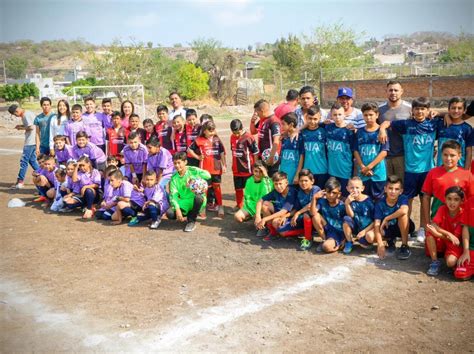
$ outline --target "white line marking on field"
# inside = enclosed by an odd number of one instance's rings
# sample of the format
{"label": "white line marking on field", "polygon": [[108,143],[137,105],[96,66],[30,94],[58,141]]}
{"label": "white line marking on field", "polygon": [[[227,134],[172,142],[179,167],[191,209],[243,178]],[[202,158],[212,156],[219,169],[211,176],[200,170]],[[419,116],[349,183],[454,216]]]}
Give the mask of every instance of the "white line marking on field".
{"label": "white line marking on field", "polygon": [[5,155],[20,154],[23,152],[22,150],[18,149],[14,149],[0,148],[0,154]]}

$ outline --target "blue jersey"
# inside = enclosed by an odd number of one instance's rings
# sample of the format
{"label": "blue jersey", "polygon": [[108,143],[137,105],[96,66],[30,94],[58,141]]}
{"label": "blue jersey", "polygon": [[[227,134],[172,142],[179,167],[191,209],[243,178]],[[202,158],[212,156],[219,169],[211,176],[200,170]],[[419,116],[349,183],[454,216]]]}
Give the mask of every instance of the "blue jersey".
{"label": "blue jersey", "polygon": [[414,119],[407,120],[395,121],[391,123],[392,129],[399,132],[402,136],[405,154],[405,171],[412,173],[422,173],[427,172],[434,167],[434,161],[433,157],[434,153],[434,144],[437,136],[438,124],[438,120],[429,120],[427,119],[422,122],[418,122]]}
{"label": "blue jersey", "polygon": [[448,127],[444,126],[444,120],[440,119],[438,124],[438,150],[437,161],[436,165],[441,167],[442,163],[442,145],[448,140],[454,140],[458,142],[461,146],[461,158],[458,163],[459,166],[464,167],[465,163],[466,152],[466,148],[474,146],[474,130],[469,123],[463,122],[460,124],[453,124]]}
{"label": "blue jersey", "polygon": [[342,225],[344,216],[346,215],[345,206],[343,202],[340,200],[336,206],[330,206],[328,201],[324,198],[320,198],[317,203],[317,207],[319,212],[330,226],[339,231],[343,232],[343,227]]}
{"label": "blue jersey", "polygon": [[[358,130],[356,134],[356,138],[354,150],[358,152],[364,165],[366,166],[370,163],[383,151],[389,151],[389,143],[381,144],[378,140],[379,128],[376,131],[370,132],[364,128]],[[386,181],[387,177],[386,165],[384,159],[373,168],[373,177],[366,176],[360,173],[360,167],[358,167],[359,175],[363,181],[369,180],[370,179],[376,182]]]}
{"label": "blue jersey", "polygon": [[[392,214],[398,210],[401,206],[406,205],[408,206],[408,198],[404,195],[400,195],[396,203],[392,206],[387,205],[386,196],[382,199],[375,205],[374,214],[374,219],[377,220],[383,221],[384,218]],[[397,219],[393,219],[387,224],[392,225],[396,224]]]}
{"label": "blue jersey", "polygon": [[275,213],[283,209],[287,210],[288,212],[293,209],[296,202],[297,189],[293,186],[288,186],[289,189],[286,197],[274,190],[262,197],[262,200],[272,202],[274,209]]}
{"label": "blue jersey", "polygon": [[351,201],[350,205],[354,213],[354,222],[357,227],[360,231],[364,229],[373,222],[374,218],[374,210],[375,206],[371,198],[367,197],[364,201]]}
{"label": "blue jersey", "polygon": [[352,177],[353,163],[353,158],[352,154],[354,149],[354,132],[344,127],[339,129],[335,124],[331,124],[325,127],[327,134],[327,142],[328,164],[328,171],[330,176],[348,179]]}
{"label": "blue jersey", "polygon": [[304,161],[303,168],[310,170],[314,174],[327,174],[328,170],[328,162],[326,149],[327,137],[326,130],[321,126],[317,128],[319,129],[311,130],[307,128],[301,131],[300,134],[301,138],[300,153],[304,155]]}
{"label": "blue jersey", "polygon": [[284,137],[281,144],[280,161],[280,165],[279,170],[286,173],[288,180],[291,185],[295,176],[297,170],[300,157],[300,153],[299,142],[300,138],[298,134],[297,136],[293,138],[293,139],[287,136]]}
{"label": "blue jersey", "polygon": [[299,210],[310,204],[313,198],[313,196],[321,190],[318,186],[313,186],[307,193],[302,190],[299,187],[298,189],[296,201],[295,210]]}
{"label": "blue jersey", "polygon": [[49,146],[50,136],[50,125],[51,119],[55,119],[56,115],[54,113],[50,113],[47,117],[44,113],[42,113],[35,117],[34,121],[34,125],[35,125],[39,128],[40,132],[40,146],[43,147],[48,147],[51,149],[55,148],[53,146]]}

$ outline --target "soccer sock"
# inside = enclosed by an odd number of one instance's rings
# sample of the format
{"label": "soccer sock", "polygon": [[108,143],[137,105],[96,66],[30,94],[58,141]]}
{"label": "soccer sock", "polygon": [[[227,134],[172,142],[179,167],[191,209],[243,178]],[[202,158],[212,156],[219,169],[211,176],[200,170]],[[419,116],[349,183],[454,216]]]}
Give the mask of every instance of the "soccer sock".
{"label": "soccer sock", "polygon": [[136,214],[134,210],[130,207],[126,207],[121,210],[123,216],[126,217],[131,216],[135,216]]}
{"label": "soccer sock", "polygon": [[243,206],[244,190],[242,189],[236,189],[235,191],[236,199],[236,203],[239,208],[242,208]]}
{"label": "soccer sock", "polygon": [[272,224],[271,222],[270,222],[266,224],[267,228],[270,230],[270,234],[273,236],[276,236],[278,233],[276,229]]}
{"label": "soccer sock", "polygon": [[304,226],[304,235],[305,239],[312,241],[313,239],[312,233],[313,229],[312,221],[311,218],[305,215],[303,220]]}
{"label": "soccer sock", "polygon": [[212,186],[214,190],[216,201],[217,205],[221,206],[223,205],[222,200],[222,195],[221,188],[219,183],[212,183]]}

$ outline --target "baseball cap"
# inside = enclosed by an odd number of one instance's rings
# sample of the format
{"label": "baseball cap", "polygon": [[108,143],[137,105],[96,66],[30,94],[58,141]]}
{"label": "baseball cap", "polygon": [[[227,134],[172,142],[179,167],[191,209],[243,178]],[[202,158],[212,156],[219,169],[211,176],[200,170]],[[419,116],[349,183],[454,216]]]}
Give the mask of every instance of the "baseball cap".
{"label": "baseball cap", "polygon": [[14,104],[10,106],[9,105],[8,112],[13,115],[14,115],[18,107],[18,106]]}
{"label": "baseball cap", "polygon": [[338,98],[342,96],[346,96],[352,98],[353,96],[353,92],[351,88],[345,87],[340,87],[338,90],[338,94],[337,96]]}

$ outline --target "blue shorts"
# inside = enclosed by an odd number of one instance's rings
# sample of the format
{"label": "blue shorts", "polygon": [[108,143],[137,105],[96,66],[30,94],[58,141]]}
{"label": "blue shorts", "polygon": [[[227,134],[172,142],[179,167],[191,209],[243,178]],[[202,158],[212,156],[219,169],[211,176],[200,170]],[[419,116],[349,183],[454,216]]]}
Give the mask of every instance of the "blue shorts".
{"label": "blue shorts", "polygon": [[304,215],[299,215],[298,219],[297,217],[296,225],[294,226],[291,225],[291,218],[288,218],[284,224],[280,227],[278,228],[277,232],[280,234],[282,234],[286,232],[296,230],[300,230],[304,229],[304,223],[303,218],[304,220]]}
{"label": "blue shorts", "polygon": [[[389,239],[396,240],[396,238],[401,238],[401,234],[400,229],[398,225],[398,221],[396,219],[393,224],[389,224],[389,225],[385,230],[385,234],[384,239]],[[409,223],[409,229],[408,233],[410,234],[414,232],[415,230],[415,225],[414,223],[410,218]]]}
{"label": "blue shorts", "polygon": [[345,240],[345,236],[343,232],[343,231],[338,230],[331,226],[332,225],[327,224],[324,228],[326,236],[326,239],[332,239],[335,241],[336,245],[336,246],[340,246],[343,241]]}
{"label": "blue shorts", "polygon": [[375,201],[377,201],[383,198],[384,194],[384,188],[386,184],[386,181],[374,181],[370,179],[369,180],[363,181],[363,182],[365,189],[365,193]]}
{"label": "blue shorts", "polygon": [[404,189],[403,194],[407,196],[410,199],[422,194],[421,192],[423,184],[428,173],[429,172],[417,173],[405,172],[404,179]]}
{"label": "blue shorts", "polygon": [[315,185],[316,185],[322,190],[324,190],[324,186],[329,177],[329,175],[327,174],[313,174],[315,181]]}
{"label": "blue shorts", "polygon": [[355,223],[354,219],[346,215],[343,219],[343,223],[347,224],[351,229],[353,234],[357,234],[361,231],[359,227],[360,226]]}

